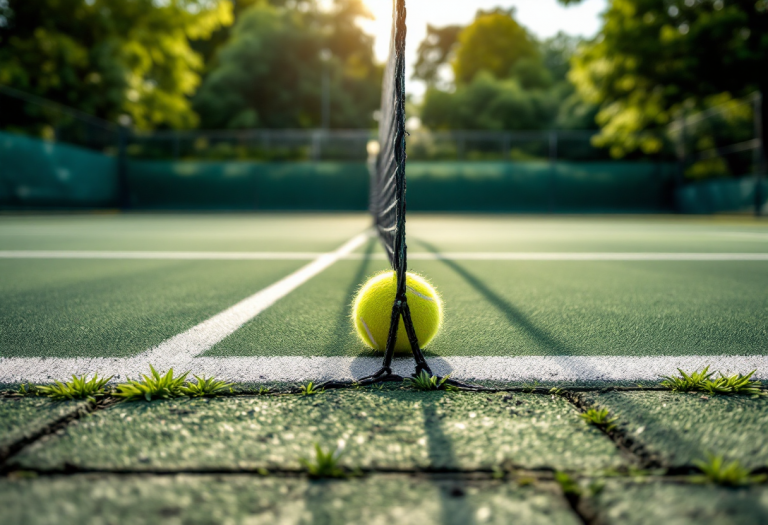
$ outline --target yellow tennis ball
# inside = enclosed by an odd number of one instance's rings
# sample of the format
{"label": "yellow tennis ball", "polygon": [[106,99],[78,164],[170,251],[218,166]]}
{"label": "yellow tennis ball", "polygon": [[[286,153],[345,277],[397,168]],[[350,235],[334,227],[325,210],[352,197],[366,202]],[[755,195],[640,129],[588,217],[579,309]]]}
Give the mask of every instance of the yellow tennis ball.
{"label": "yellow tennis ball", "polygon": [[[359,291],[354,302],[352,316],[357,333],[364,343],[375,350],[384,351],[386,347],[397,286],[395,271],[387,271],[373,277],[365,283]],[[442,323],[442,301],[434,287],[424,277],[408,272],[406,276],[406,296],[419,346],[423,348],[435,337]],[[399,324],[395,348],[395,352],[411,352],[411,347],[401,318]]]}

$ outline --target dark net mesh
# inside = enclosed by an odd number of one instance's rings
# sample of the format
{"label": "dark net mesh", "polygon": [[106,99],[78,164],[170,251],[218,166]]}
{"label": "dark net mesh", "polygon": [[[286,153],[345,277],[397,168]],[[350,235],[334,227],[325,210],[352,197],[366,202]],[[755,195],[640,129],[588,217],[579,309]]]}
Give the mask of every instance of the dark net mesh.
{"label": "dark net mesh", "polygon": [[400,274],[404,274],[406,266],[405,227],[405,93],[404,85],[405,77],[405,0],[393,0],[393,20],[390,44],[390,52],[384,75],[382,91],[382,100],[379,124],[379,140],[380,150],[375,161],[371,166],[370,207],[379,236],[387,252],[392,268]]}

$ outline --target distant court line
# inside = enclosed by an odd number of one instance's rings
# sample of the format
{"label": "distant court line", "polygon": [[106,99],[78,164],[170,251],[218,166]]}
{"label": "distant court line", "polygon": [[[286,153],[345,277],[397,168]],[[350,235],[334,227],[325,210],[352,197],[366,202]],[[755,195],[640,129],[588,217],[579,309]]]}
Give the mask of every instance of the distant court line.
{"label": "distant court line", "polygon": [[[214,375],[225,380],[244,382],[286,382],[338,380],[350,380],[368,375],[379,369],[382,359],[374,357],[192,357],[187,353],[175,354],[159,361],[150,360],[156,357],[146,353],[132,358],[0,358],[0,383],[45,382],[77,375],[97,373],[101,376],[115,375],[113,381],[123,381],[127,377],[133,378],[148,372],[149,362],[164,370],[171,367],[178,371],[190,370],[196,374]],[[654,381],[665,375],[676,375],[678,367],[687,371],[698,370],[710,365],[710,370],[730,374],[755,372],[754,379],[768,380],[768,356],[718,356],[684,355],[680,356],[576,356],[450,357],[429,358],[428,362],[435,373],[442,375],[449,373],[456,379],[482,381],[520,382],[537,381],[593,381],[597,382]],[[413,372],[413,359],[399,358],[393,362],[393,372],[407,376]]]}
{"label": "distant court line", "polygon": [[[511,261],[768,261],[768,253],[670,252],[449,252],[441,253],[409,252],[408,257],[413,260],[446,260]],[[31,250],[15,251],[0,251],[0,259],[60,259],[129,260],[313,260],[325,255],[319,252],[195,252],[153,251],[71,251]],[[336,259],[357,260],[367,258],[386,260],[385,254],[372,254],[352,253],[353,249],[337,257]]]}

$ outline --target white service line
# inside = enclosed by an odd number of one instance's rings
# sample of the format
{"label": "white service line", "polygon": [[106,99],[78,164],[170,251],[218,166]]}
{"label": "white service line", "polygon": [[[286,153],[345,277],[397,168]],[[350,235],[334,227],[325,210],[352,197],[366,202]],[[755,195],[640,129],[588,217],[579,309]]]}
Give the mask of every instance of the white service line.
{"label": "white service line", "polygon": [[174,366],[206,351],[283,297],[360,246],[371,236],[367,232],[356,236],[335,251],[320,255],[315,260],[289,275],[192,328],[171,338],[141,354],[135,358],[146,362],[159,363],[155,366],[167,367]]}
{"label": "white service line", "polygon": [[[415,260],[544,261],[768,261],[768,253],[704,253],[666,252],[449,252],[441,253],[419,252],[409,252],[408,259]],[[313,260],[324,254],[313,252],[229,252],[105,251],[0,251],[0,259],[109,259],[142,260]],[[336,259],[358,260],[367,259],[386,260],[384,253],[368,254],[350,252]]]}
{"label": "white service line", "polygon": [[[577,356],[451,357],[427,359],[434,372],[443,375],[451,373],[453,378],[470,381],[486,380],[510,382],[551,381],[652,381],[666,375],[677,375],[678,368],[688,371],[697,370],[710,365],[710,370],[730,374],[755,372],[754,379],[768,380],[768,356],[710,356],[690,355],[640,357],[618,356]],[[169,359],[162,363],[152,362],[161,372],[172,366],[179,372],[189,370],[196,374],[213,375],[226,380],[242,382],[288,382],[338,380],[350,380],[368,375],[379,369],[382,359],[374,357],[205,357],[191,358],[187,355],[176,355],[176,360]],[[135,378],[148,372],[147,355],[128,358],[0,358],[0,383],[38,382],[43,383],[76,375],[97,373],[101,376],[115,375],[113,381],[123,381],[127,377]],[[414,362],[409,358],[396,358],[393,363],[393,372],[407,376],[413,372]]]}

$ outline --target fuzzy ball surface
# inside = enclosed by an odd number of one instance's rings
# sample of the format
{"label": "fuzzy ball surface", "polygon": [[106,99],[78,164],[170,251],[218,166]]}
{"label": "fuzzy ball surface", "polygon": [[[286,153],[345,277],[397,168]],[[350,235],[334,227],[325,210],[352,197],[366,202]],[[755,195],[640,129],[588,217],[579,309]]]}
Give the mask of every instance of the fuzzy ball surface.
{"label": "fuzzy ball surface", "polygon": [[[386,346],[397,285],[395,271],[388,271],[375,275],[363,285],[355,298],[352,315],[357,334],[367,346],[383,352]],[[425,347],[437,334],[442,323],[443,309],[442,300],[433,286],[424,277],[408,272],[406,276],[406,296],[420,348]],[[396,352],[411,352],[402,317],[399,322],[395,348]]]}

